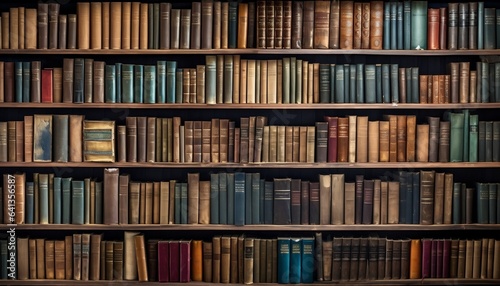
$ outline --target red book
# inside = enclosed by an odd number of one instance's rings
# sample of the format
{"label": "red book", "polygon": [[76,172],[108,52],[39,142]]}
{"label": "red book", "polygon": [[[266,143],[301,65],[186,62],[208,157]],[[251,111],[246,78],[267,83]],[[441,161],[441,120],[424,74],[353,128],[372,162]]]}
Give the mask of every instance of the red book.
{"label": "red book", "polygon": [[338,117],[334,117],[326,116],[325,119],[328,123],[328,158],[328,162],[337,162],[337,152],[338,122]]}
{"label": "red book", "polygon": [[42,82],[41,80],[42,86],[42,95],[41,97],[42,103],[52,103],[53,101],[53,78],[52,73],[53,75],[53,70],[51,69],[42,69],[42,78],[41,76]]}
{"label": "red book", "polygon": [[437,249],[438,241],[436,240],[432,240],[431,245],[431,256],[430,277],[432,278],[436,278],[437,262]]}
{"label": "red book", "polygon": [[190,282],[190,256],[191,258],[190,251],[190,241],[180,241],[180,254],[179,258],[180,278],[180,282]]}
{"label": "red book", "polygon": [[430,239],[422,239],[422,278],[430,278],[431,276],[431,256],[432,240]]}
{"label": "red book", "polygon": [[169,241],[169,264],[170,268],[169,278],[169,282],[179,282],[180,280],[179,273],[180,275],[179,262],[179,241]]}
{"label": "red book", "polygon": [[158,244],[158,281],[161,282],[169,282],[169,242],[167,241],[159,241]]}
{"label": "red book", "polygon": [[445,239],[443,243],[443,261],[442,266],[443,264],[442,271],[442,277],[445,278],[449,278],[450,276],[450,265],[451,245],[451,240],[449,239]]}
{"label": "red book", "polygon": [[434,9],[430,8],[429,10],[428,8],[428,49],[431,50],[436,50],[440,48],[439,33],[440,29],[439,24],[440,26],[440,11],[438,8]]}
{"label": "red book", "polygon": [[437,252],[436,271],[436,278],[442,278],[443,276],[443,247],[444,241],[441,239],[437,241]]}

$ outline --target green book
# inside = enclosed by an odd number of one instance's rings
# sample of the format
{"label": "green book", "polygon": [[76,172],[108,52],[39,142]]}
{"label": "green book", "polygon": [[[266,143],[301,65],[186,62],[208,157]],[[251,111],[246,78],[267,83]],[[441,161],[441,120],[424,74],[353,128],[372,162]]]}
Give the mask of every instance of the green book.
{"label": "green book", "polygon": [[175,82],[177,66],[177,62],[175,61],[167,61],[166,70],[166,102],[169,103],[174,103],[176,102],[175,97]]}
{"label": "green book", "polygon": [[330,101],[330,65],[328,64],[320,64],[319,67],[319,74],[320,78],[319,79],[320,103],[329,103]]}
{"label": "green book", "polygon": [[450,113],[450,162],[463,162],[463,142],[464,134],[463,136],[464,130],[464,113]]}
{"label": "green book", "polygon": [[478,115],[470,115],[469,118],[469,151],[468,158],[469,162],[477,162],[478,160],[478,123],[479,123],[478,119]]}
{"label": "green book", "polygon": [[291,238],[290,241],[290,264],[289,283],[296,284],[301,283],[302,279],[301,275],[302,273],[302,242],[300,238]]}
{"label": "green book", "polygon": [[338,103],[344,103],[344,66],[342,65],[338,65],[338,63],[335,67],[335,98],[333,102]]}
{"label": "green book", "polygon": [[219,224],[219,174],[213,173],[211,174],[210,175],[210,223],[213,224]]}
{"label": "green book", "polygon": [[500,63],[495,63],[494,66],[495,71],[494,78],[494,96],[490,96],[490,102],[495,102],[499,103],[500,101]]}
{"label": "green book", "polygon": [[302,87],[303,79],[303,75],[306,71],[303,70],[303,60],[297,59],[296,62],[296,82],[295,95],[295,99],[294,103],[302,103],[303,101]]}
{"label": "green book", "polygon": [[245,225],[245,173],[239,172],[234,173],[234,184],[235,188],[234,203],[234,225]]}
{"label": "green book", "polygon": [[209,104],[213,104],[217,103],[216,92],[216,79],[217,73],[216,56],[211,55],[207,55],[209,56],[206,56],[206,64],[205,81],[206,81],[205,85],[205,89],[206,103]]}
{"label": "green book", "polygon": [[391,102],[394,103],[398,103],[399,101],[399,77],[398,79],[399,73],[399,68],[398,64],[391,64],[390,67],[390,80],[391,98]]}
{"label": "green book", "polygon": [[301,239],[302,244],[301,261],[302,265],[301,266],[301,283],[313,283],[314,279],[314,269],[315,261],[314,252],[315,248],[314,243],[314,237],[305,237]]}
{"label": "green book", "polygon": [[74,224],[83,224],[84,222],[84,181],[83,181],[77,180],[79,181],[72,181],[71,208],[72,214],[71,219],[71,223]]}
{"label": "green book", "polygon": [[348,103],[356,103],[357,80],[357,65],[355,64],[351,64],[353,65],[349,65],[349,85],[350,87],[348,95],[349,95]]}
{"label": "green book", "polygon": [[227,187],[227,174],[225,173],[219,173],[219,223],[222,224],[228,224],[228,219],[227,221],[228,213],[228,204],[229,206]]}
{"label": "green book", "polygon": [[405,0],[403,3],[403,26],[404,24],[403,31],[404,38],[403,43],[403,48],[406,50],[410,50],[411,48],[411,1]]}
{"label": "green book", "polygon": [[253,224],[252,217],[252,212],[253,214],[252,207],[252,178],[252,173],[245,173],[245,224]]}
{"label": "green book", "polygon": [[491,121],[486,121],[485,124],[485,162],[492,162],[493,160],[493,122]]}
{"label": "green book", "polygon": [[153,65],[145,65],[144,68],[144,103],[155,103],[156,101],[156,67]]}
{"label": "green book", "polygon": [[227,173],[226,179],[227,191],[227,203],[228,201],[227,208],[227,224],[232,225],[234,225],[234,208],[235,184],[234,173]]}
{"label": "green book", "polygon": [[251,216],[251,220],[252,224],[260,224],[260,173],[251,173],[251,210],[252,208]]}
{"label": "green book", "polygon": [[277,272],[278,270],[277,279],[278,284],[286,284],[290,283],[290,249],[291,245],[290,242],[290,238],[283,238],[278,237],[277,241],[278,245],[278,263]]}
{"label": "green book", "polygon": [[175,99],[175,103],[182,103],[183,101],[183,91],[184,93],[183,86],[183,69],[179,68],[176,70],[175,85],[175,92],[176,90]]}
{"label": "green book", "polygon": [[455,224],[460,224],[461,222],[461,183],[457,182],[456,181],[453,185],[452,209],[452,223]]}
{"label": "green book", "polygon": [[122,86],[122,98],[121,102],[124,103],[133,103],[134,97],[134,65],[132,64],[123,64],[122,67],[122,80],[121,78]]}
{"label": "green book", "polygon": [[419,92],[420,87],[419,82],[419,67],[412,67],[411,70],[411,101],[409,102],[414,103],[419,103],[420,91]]}
{"label": "green book", "polygon": [[372,64],[366,64],[365,67],[364,73],[365,85],[364,90],[365,88],[365,102],[368,103],[376,103],[377,101],[376,95],[377,91],[376,76],[376,66]]}
{"label": "green book", "polygon": [[224,71],[223,75],[224,79],[224,103],[232,103],[233,85],[233,56],[231,55],[225,55],[224,58]]}
{"label": "green book", "polygon": [[290,80],[291,82],[290,73],[290,58],[283,58],[282,63],[282,103],[287,104],[291,103],[290,100]]}
{"label": "green book", "polygon": [[470,113],[468,109],[464,109],[466,110],[463,110],[464,117],[464,121],[463,128],[464,128],[463,133],[463,159],[461,159],[465,162],[469,162],[469,129],[470,129],[469,125],[469,121]]}
{"label": "green book", "polygon": [[382,103],[383,101],[383,93],[382,74],[382,65],[380,64],[376,64],[375,67],[375,74],[376,94],[376,102],[378,103]]}
{"label": "green book", "polygon": [[[292,103],[296,103],[296,89],[297,73],[296,75],[297,69],[297,59],[294,57],[293,56],[290,60],[290,102]],[[298,80],[302,80],[301,78]]]}
{"label": "green book", "polygon": [[364,95],[364,82],[365,84],[364,73],[365,69],[364,68],[364,64],[360,63],[355,65],[356,71],[356,85],[355,83],[356,89],[355,88],[356,93],[355,100],[354,102],[359,103],[363,103],[365,102]]}
{"label": "green book", "polygon": [[91,190],[90,192],[91,179],[89,178],[85,178],[84,181],[84,224],[90,224],[90,196]]}
{"label": "green book", "polygon": [[28,224],[33,224],[34,222],[34,183],[32,182],[26,182],[25,206],[25,223]]}
{"label": "green book", "polygon": [[62,222],[63,224],[67,224],[71,223],[71,186],[72,178],[62,178]]}
{"label": "green book", "polygon": [[14,65],[15,79],[15,102],[22,103],[23,101],[23,62],[17,61],[16,61]]}
{"label": "green book", "polygon": [[122,101],[123,96],[122,95],[122,66],[124,66],[120,63],[116,63],[115,65],[115,69],[116,81],[115,79],[116,86],[115,91],[116,89],[116,103],[121,103]]}
{"label": "green book", "polygon": [[497,211],[498,213],[497,204],[497,184],[495,183],[489,183],[488,186],[488,223],[491,224],[496,224],[497,222]]}
{"label": "green book", "polygon": [[481,162],[485,162],[485,158],[486,156],[485,152],[486,148],[486,122],[484,121],[479,121],[478,126],[478,161]]}
{"label": "green book", "polygon": [[391,88],[390,79],[391,81],[390,74],[390,64],[382,64],[381,70],[382,74],[382,102],[385,103],[390,103],[391,101]]}
{"label": "green book", "polygon": [[102,224],[103,222],[103,183],[101,182],[96,182],[95,185],[95,223],[98,224]]}
{"label": "green book", "polygon": [[418,49],[418,48],[426,50],[427,48],[427,5],[427,1],[411,1],[411,44],[410,49]]}
{"label": "green book", "polygon": [[143,103],[143,91],[144,69],[143,65],[135,65],[134,68],[134,91],[133,89],[134,97],[134,102],[137,103]]}
{"label": "green book", "polygon": [[273,224],[273,200],[274,202],[273,194],[274,190],[273,186],[273,182],[267,181],[265,182],[264,191],[264,224],[268,225]]}
{"label": "green book", "polygon": [[73,96],[74,94],[73,102],[76,103],[83,103],[84,101],[84,59],[82,58],[75,58],[74,61],[74,87]]}
{"label": "green book", "polygon": [[153,19],[153,49],[159,49],[160,26],[160,4],[158,3],[154,3],[153,6],[153,14],[151,14]]}
{"label": "green book", "polygon": [[23,62],[22,65],[22,102],[30,102],[30,92],[31,72],[31,63],[29,62]]}
{"label": "green book", "polygon": [[384,3],[383,26],[383,50],[387,50],[391,49],[391,4],[390,2],[386,2]]}
{"label": "green book", "polygon": [[[496,47],[496,34],[495,30],[496,26],[496,9],[494,8],[484,8],[484,36],[478,32],[478,40],[480,39],[484,39],[484,49],[495,49]],[[484,2],[479,2],[483,3],[484,6]]]}
{"label": "green book", "polygon": [[230,1],[229,4],[228,18],[229,16],[228,25],[228,48],[233,49],[237,47],[236,45],[237,37],[237,33],[238,27],[237,29],[238,19],[238,2],[234,1]]}
{"label": "green book", "polygon": [[489,64],[487,63],[481,63],[480,68],[481,66],[481,79],[480,77],[481,85],[481,103],[485,103],[489,102]]}
{"label": "green book", "polygon": [[488,208],[489,204],[489,184],[485,183],[477,183],[476,186],[477,192],[476,190],[477,198],[476,200],[477,204],[477,223],[483,224],[487,224],[489,220],[489,212]]}
{"label": "green book", "polygon": [[180,183],[181,194],[180,203],[180,209],[181,207],[180,216],[180,223],[183,224],[187,224],[188,222],[188,192],[187,183]]}
{"label": "green book", "polygon": [[53,208],[53,223],[56,224],[61,224],[62,222],[62,178],[60,177],[54,177],[53,182],[54,187]]}
{"label": "green book", "polygon": [[166,61],[161,60],[163,61],[157,61],[157,83],[156,102],[159,103],[165,103],[166,101]]}
{"label": "green book", "polygon": [[[485,14],[484,2],[478,2],[478,8],[477,12],[478,22],[477,31],[478,35],[477,40],[477,48],[480,49],[484,49],[484,40],[485,32],[484,34],[485,28]],[[495,17],[496,17],[495,13],[495,9],[493,7],[493,30],[495,27]],[[496,42],[497,41],[493,40],[493,49],[495,48]]]}
{"label": "green book", "polygon": [[494,121],[493,124],[493,130],[492,155],[493,158],[492,159],[493,162],[500,162],[500,121]]}
{"label": "green book", "polygon": [[105,68],[105,102],[108,103],[116,103],[116,76],[115,69],[116,69],[115,65],[106,65]]}

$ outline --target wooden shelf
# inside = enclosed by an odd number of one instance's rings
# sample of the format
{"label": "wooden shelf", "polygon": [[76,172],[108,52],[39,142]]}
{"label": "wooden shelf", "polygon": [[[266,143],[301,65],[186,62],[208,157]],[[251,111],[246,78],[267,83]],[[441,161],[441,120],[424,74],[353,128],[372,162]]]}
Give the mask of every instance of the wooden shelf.
{"label": "wooden shelf", "polygon": [[117,55],[121,56],[126,55],[207,55],[230,54],[253,55],[257,54],[268,55],[288,55],[292,56],[301,55],[370,55],[393,56],[455,56],[478,55],[500,55],[500,50],[496,49],[472,50],[383,50],[361,49],[260,49],[250,48],[248,49],[167,49],[163,50],[159,49],[132,50],[112,49],[4,49],[0,50],[0,54],[7,55],[66,55],[70,56],[75,55],[93,55],[102,56]]}
{"label": "wooden shelf", "polygon": [[6,103],[0,103],[0,108],[24,108],[28,109],[37,108],[44,108],[51,109],[55,108],[62,109],[107,109],[111,108],[116,109],[261,109],[263,110],[276,109],[318,110],[323,109],[361,110],[384,109],[388,110],[403,109],[417,109],[421,110],[434,109],[500,109],[500,103],[470,103],[428,104],[402,103],[398,104],[384,103],[383,104],[377,103],[372,104],[368,103],[363,104],[349,103],[308,104],[214,104],[203,104],[171,103],[139,104],[141,103]]}
{"label": "wooden shelf", "polygon": [[55,167],[66,168],[139,168],[197,168],[210,169],[219,168],[240,169],[250,169],[254,168],[261,169],[273,169],[277,168],[296,169],[390,169],[431,168],[437,169],[446,168],[458,169],[477,168],[500,168],[500,162],[450,162],[444,163],[432,162],[388,162],[366,163],[249,163],[245,164],[235,163],[178,163],[164,162],[144,163],[122,162],[107,163],[91,162],[0,162],[0,168],[28,168],[32,167],[41,168],[51,168]]}
{"label": "wooden shelf", "polygon": [[133,231],[163,231],[161,230],[170,231],[274,231],[291,232],[304,231],[308,232],[325,231],[415,231],[443,231],[466,230],[477,230],[496,231],[500,230],[500,224],[462,224],[438,225],[402,224],[380,225],[373,224],[365,225],[246,225],[242,226],[211,224],[172,224],[168,225],[150,224],[135,224],[115,225],[93,224],[80,225],[72,224],[20,224],[16,226],[1,224],[0,229],[7,230],[13,227],[17,230],[36,231]]}

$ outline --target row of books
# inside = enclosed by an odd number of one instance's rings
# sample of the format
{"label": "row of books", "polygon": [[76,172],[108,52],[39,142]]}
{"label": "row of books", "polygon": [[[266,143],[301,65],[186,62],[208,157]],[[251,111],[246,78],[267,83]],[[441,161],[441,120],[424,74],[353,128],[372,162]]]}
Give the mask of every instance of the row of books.
{"label": "row of books", "polygon": [[176,61],[157,61],[156,65],[108,63],[87,58],[64,58],[63,67],[41,68],[41,61],[23,62],[0,62],[0,78],[4,87],[0,89],[0,102],[19,102],[114,103],[206,103],[210,104],[224,103],[372,103],[477,103],[500,102],[500,63],[476,62],[476,70],[472,70],[470,62],[453,62],[449,64],[449,74],[425,75],[419,73],[419,67],[401,67],[397,64],[343,64],[315,63],[293,57],[289,58],[264,60],[243,59],[238,55],[207,55],[205,64],[190,68],[179,68]]}
{"label": "row of books", "polygon": [[[89,178],[79,180],[71,177],[60,177],[49,174],[34,173],[31,181],[27,180],[25,173],[3,175],[2,220],[6,224],[11,223],[9,213],[11,206],[15,206],[15,223],[22,224],[218,224],[241,225],[257,224],[280,225],[298,224],[309,225],[400,224],[495,224],[500,222],[500,185],[496,183],[477,183],[473,186],[454,181],[453,174],[426,170],[414,172],[398,171],[391,180],[386,176],[370,180],[359,174],[352,180],[347,179],[345,174],[320,174],[317,182],[307,180],[287,178],[274,178],[268,181],[258,173],[212,173],[209,180],[200,180],[200,173],[188,173],[187,180],[148,181],[144,182],[134,180],[127,174],[119,174],[118,169],[105,169],[103,182]],[[15,178],[15,205],[9,201],[9,178]],[[113,210],[105,207],[110,205],[117,206]]]}
{"label": "row of books", "polygon": [[268,125],[266,116],[242,117],[238,128],[233,120],[218,118],[201,121],[186,121],[182,125],[180,117],[166,118],[129,116],[125,118],[125,124],[116,126],[116,122],[108,120],[85,120],[83,115],[58,115],[44,114],[26,115],[22,121],[0,122],[0,155],[0,162],[135,162],[224,163],[230,162],[241,163],[308,162],[361,162],[500,162],[500,121],[479,121],[479,115],[465,111],[445,113],[445,120],[433,116],[426,118],[427,123],[418,124],[416,115],[385,115],[382,120],[369,120],[368,116],[349,115],[345,117],[326,116],[324,122],[316,122],[314,126],[284,126]]}
{"label": "row of books", "polygon": [[[102,234],[74,234],[62,240],[52,240],[41,238],[17,238],[17,248],[18,280],[35,279],[98,280],[129,280],[171,282],[201,281],[211,283],[278,283],[282,284],[311,283],[315,281],[343,281],[441,278],[496,279],[500,278],[498,271],[500,264],[500,241],[491,238],[473,239],[398,239],[371,237],[323,237],[323,233],[316,233],[315,237],[293,238],[280,237],[270,239],[241,236],[215,236],[208,241],[185,239],[180,240],[164,239],[145,239],[144,235],[136,232],[125,232],[123,241],[104,240]],[[2,264],[6,263],[8,251],[6,241],[0,243],[2,250]]]}
{"label": "row of books", "polygon": [[170,3],[110,2],[97,3],[77,2],[75,14],[60,14],[60,5],[56,3],[39,3],[37,8],[13,7],[1,14],[2,48],[7,49],[161,49],[213,49],[240,48],[297,49],[431,49],[494,49],[499,47],[496,37],[496,9],[483,7],[485,2],[449,3],[448,7],[428,8],[428,1],[403,1],[393,2],[373,1],[364,3],[351,1],[256,1],[245,3],[214,1],[192,2],[191,7],[175,7]]}

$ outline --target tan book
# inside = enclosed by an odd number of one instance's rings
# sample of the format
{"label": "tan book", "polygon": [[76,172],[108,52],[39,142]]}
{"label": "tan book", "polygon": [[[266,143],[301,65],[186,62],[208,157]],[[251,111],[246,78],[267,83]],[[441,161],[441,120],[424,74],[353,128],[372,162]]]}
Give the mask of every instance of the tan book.
{"label": "tan book", "polygon": [[349,124],[348,128],[349,132],[349,136],[348,153],[348,162],[352,163],[356,162],[356,141],[357,137],[356,133],[357,121],[357,116],[355,115],[350,115],[348,116]]}
{"label": "tan book", "polygon": [[[312,86],[313,88],[311,93],[311,80],[309,83],[309,89],[307,103],[319,103],[319,85],[320,87],[319,81],[319,63],[314,63],[313,66],[313,79],[312,77],[313,83],[312,81],[313,84]],[[311,74],[311,69],[309,66],[309,74]]]}
{"label": "tan book", "polygon": [[102,49],[102,35],[103,27],[102,29],[103,24],[102,13],[102,2],[91,2],[90,5],[90,49]]}
{"label": "tan book", "polygon": [[90,47],[90,2],[77,2],[77,16],[78,26],[77,24],[78,30],[78,49],[89,49]]}
{"label": "tan book", "polygon": [[62,81],[63,69],[60,67],[56,68],[52,68],[53,75],[53,101],[54,103],[58,103],[62,102]]}
{"label": "tan book", "polygon": [[213,257],[212,262],[212,282],[215,283],[220,283],[221,281],[221,238],[220,236],[216,236],[212,238],[212,253]]}
{"label": "tan book", "polygon": [[268,161],[263,161],[266,162],[277,162],[278,141],[278,126],[270,126],[269,129],[269,149],[268,155],[269,153]]}
{"label": "tan book", "polygon": [[285,155],[286,157],[285,150],[286,150],[285,137],[286,130],[285,126],[278,126],[277,129],[277,152],[276,162],[285,162]]}
{"label": "tan book", "polygon": [[222,236],[221,239],[221,247],[220,268],[220,282],[223,283],[229,283],[230,281],[230,260],[231,238],[228,236]]}
{"label": "tan book", "polygon": [[10,16],[9,12],[2,12],[1,15],[1,23],[2,49],[9,49],[10,45]]}
{"label": "tan book", "polygon": [[387,214],[388,212],[387,219],[387,223],[390,224],[397,224],[399,221],[399,191],[400,185],[399,187],[399,182],[388,182],[388,202],[387,209],[388,207]]}
{"label": "tan book", "polygon": [[18,39],[19,49],[25,49],[25,7],[19,7],[18,27],[19,27],[18,35]]}
{"label": "tan book", "polygon": [[388,183],[387,181],[383,181],[381,182],[380,201],[380,223],[383,224],[387,224],[388,222]]}
{"label": "tan book", "polygon": [[65,279],[65,241],[63,240],[57,240],[55,241],[54,252],[54,256],[55,279]]}
{"label": "tan book", "polygon": [[146,182],[145,185],[145,216],[144,223],[147,224],[152,224],[153,222],[153,183],[151,182]]}
{"label": "tan book", "polygon": [[268,70],[268,61],[266,60],[261,60],[260,63],[261,64],[260,69],[260,92],[259,90],[260,95],[260,99],[259,99],[261,104],[266,103],[267,103],[267,99],[268,81],[268,74],[267,76]]}
{"label": "tan book", "polygon": [[293,162],[293,132],[295,127],[293,126],[286,126],[285,129],[284,142],[285,140],[285,162]]}
{"label": "tan book", "polygon": [[247,85],[246,98],[246,102],[249,103],[255,103],[256,101],[256,60],[248,60],[247,67],[247,82],[246,87]]}
{"label": "tan book", "polygon": [[445,174],[443,173],[437,173],[439,172],[435,173],[434,192],[434,205],[433,220],[434,224],[442,224],[444,216],[443,212],[444,202],[444,188]]}
{"label": "tan book", "polygon": [[[398,116],[396,115],[388,115],[384,117],[388,120],[389,124],[389,162],[397,162],[398,160],[398,135]],[[405,144],[405,148],[406,150],[406,146]]]}
{"label": "tan book", "polygon": [[338,133],[337,156],[337,161],[340,162],[348,162],[349,158],[349,118],[345,117],[339,117],[338,120]]}
{"label": "tan book", "polygon": [[110,12],[110,2],[102,2],[101,7],[101,17],[102,21],[101,25],[102,29],[101,33],[102,35],[102,49],[109,49],[110,47]]}
{"label": "tan book", "polygon": [[188,173],[188,224],[197,224],[199,216],[199,200],[200,192],[199,177],[199,173]]}
{"label": "tan book", "polygon": [[26,31],[24,35],[25,36],[24,43],[26,49],[36,49],[37,47],[37,9],[26,8],[25,11],[25,29]]}
{"label": "tan book", "polygon": [[368,162],[372,163],[373,162],[378,162],[379,160],[379,145],[380,141],[379,137],[380,133],[380,128],[379,121],[369,121],[368,124]]}
{"label": "tan book", "polygon": [[406,143],[406,161],[409,162],[415,162],[416,158],[416,116],[414,115],[407,115],[406,118],[407,122],[406,123],[406,134],[407,132],[406,139],[407,139]]}
{"label": "tan book", "polygon": [[319,179],[320,187],[320,197],[319,195],[320,209],[319,211],[320,215],[320,225],[327,225],[331,224],[332,210],[332,175],[320,175]]}
{"label": "tan book", "polygon": [[139,232],[135,232],[126,231],[124,234],[124,256],[123,260],[124,266],[124,280],[137,280],[137,262],[136,255],[135,240],[135,236],[139,235]]}
{"label": "tan book", "polygon": [[10,32],[9,36],[10,45],[10,49],[19,49],[19,8],[17,7],[14,7],[10,8],[10,19],[9,17],[10,23]]}
{"label": "tan book", "polygon": [[[45,279],[46,268],[45,267],[45,239],[41,238],[37,238],[36,241],[36,251],[37,271],[37,279]],[[73,278],[77,281],[79,279]]]}
{"label": "tan book", "polygon": [[300,126],[299,129],[299,162],[306,162],[307,160],[307,127],[305,126]]}
{"label": "tan book", "polygon": [[345,182],[344,187],[345,192],[344,201],[344,211],[345,209],[344,223],[347,225],[353,225],[355,222],[355,183],[353,182]]}
{"label": "tan book", "polygon": [[17,255],[18,262],[17,267],[17,279],[22,280],[26,280],[30,278],[29,275],[30,270],[29,267],[30,258],[29,257],[30,252],[29,245],[29,239],[27,238],[18,238],[17,241],[17,248],[18,246]]}
{"label": "tan book", "polygon": [[364,163],[368,162],[368,116],[358,116],[356,126],[357,124],[356,141],[356,162]]}
{"label": "tan book", "polygon": [[216,1],[214,4],[214,27],[213,48],[218,48],[227,49],[229,46],[228,41],[229,19],[229,2],[224,2]]}
{"label": "tan book", "polygon": [[499,279],[500,277],[500,271],[498,271],[498,270],[500,266],[500,240],[495,240],[494,245],[493,265],[493,279]]}
{"label": "tan book", "polygon": [[122,12],[121,19],[121,49],[130,49],[131,29],[131,2],[122,2],[121,11]]}
{"label": "tan book", "polygon": [[315,135],[316,131],[315,130],[315,126],[307,126],[306,153],[306,162],[309,163],[313,163],[315,160]]}
{"label": "tan book", "polygon": [[201,224],[209,224],[210,222],[210,181],[200,181],[199,184],[199,214],[198,223]]}
{"label": "tan book", "polygon": [[110,49],[121,49],[122,23],[122,3],[120,2],[111,2],[110,5],[110,41]]}
{"label": "tan book", "polygon": [[240,83],[240,64],[241,58],[240,60],[240,55],[233,55],[233,103],[239,103],[240,95],[240,85],[236,83]]}
{"label": "tan book", "polygon": [[148,27],[148,16],[149,18],[148,11],[148,3],[141,3],[140,6],[140,17],[139,38],[139,48],[142,49],[147,49],[148,47],[148,32],[149,34]]}
{"label": "tan book", "polygon": [[65,279],[68,280],[73,279],[73,236],[69,235],[65,237]]}
{"label": "tan book", "polygon": [[370,48],[371,26],[371,3],[362,3],[362,16],[361,37],[361,47],[362,49],[366,49]]}
{"label": "tan book", "polygon": [[[37,263],[36,256],[37,251],[36,244],[36,239],[29,239],[28,244],[29,250],[28,255],[33,259],[29,259],[29,279],[37,279],[37,266],[36,261]],[[65,265],[63,265],[63,274],[64,274],[62,279],[65,279],[65,275],[64,270]],[[65,257],[65,249],[63,244],[63,254]],[[64,262],[64,257],[63,260]]]}
{"label": "tan book", "polygon": [[241,60],[240,65],[240,82],[238,83],[233,83],[235,84],[239,84],[240,86],[240,94],[239,103],[247,103],[247,83],[248,79],[247,74],[248,64],[248,60]]}
{"label": "tan book", "polygon": [[267,73],[268,76],[267,81],[267,99],[266,103],[277,103],[277,61],[275,60],[268,60]]}
{"label": "tan book", "polygon": [[134,237],[135,247],[135,251],[137,262],[138,281],[144,282],[148,281],[147,263],[145,250],[144,239],[144,235],[137,235]]}
{"label": "tan book", "polygon": [[[82,234],[81,237],[81,280],[84,281],[88,281],[89,279],[90,254],[90,234]],[[47,245],[46,243],[46,247],[47,249]]]}
{"label": "tan book", "polygon": [[300,156],[300,127],[298,126],[293,126],[292,141],[292,162],[299,162]]}
{"label": "tan book", "polygon": [[419,162],[428,162],[429,160],[429,125],[427,124],[418,124],[417,126],[416,141],[416,161]]}
{"label": "tan book", "polygon": [[[332,174],[331,177],[331,224],[339,225],[340,224],[344,224],[344,174]],[[320,207],[321,205],[322,198],[320,198]]]}
{"label": "tan book", "polygon": [[[407,120],[406,115],[399,115],[396,117],[397,123],[397,136],[396,134],[397,145],[396,149],[397,155],[397,162],[404,162],[406,161],[407,139]],[[390,125],[391,123],[391,116],[389,119]]]}
{"label": "tan book", "polygon": [[472,240],[468,240],[466,241],[465,260],[465,273],[464,278],[469,279],[473,278],[473,272],[474,252],[475,248],[474,247],[474,241]]}
{"label": "tan book", "polygon": [[131,5],[131,20],[130,41],[130,48],[133,49],[139,49],[140,45],[140,34],[141,24],[140,20],[141,14],[141,3],[139,2],[132,2]]}
{"label": "tan book", "polygon": [[314,48],[319,49],[329,49],[329,35],[330,29],[329,25],[330,19],[330,1],[315,1],[314,22]]}
{"label": "tan book", "polygon": [[302,81],[299,80],[301,79],[296,79],[297,87],[296,86],[296,91],[297,93],[300,89],[300,82],[302,85],[302,94],[301,98],[296,98],[296,102],[299,103],[306,103],[308,98],[310,97],[308,96],[309,90],[309,77],[313,78],[313,74],[309,74],[309,65],[308,61],[302,60],[297,60],[296,67],[297,71],[298,70],[302,69]]}
{"label": "tan book", "polygon": [[45,273],[46,271],[45,278],[48,279],[55,279],[55,261],[54,257],[55,253],[55,244],[54,240],[49,240],[45,241]]}
{"label": "tan book", "polygon": [[340,1],[340,39],[339,43],[341,49],[353,49],[353,41],[354,9],[354,5],[353,1]]}
{"label": "tan book", "polygon": [[248,3],[239,3],[238,6],[238,20],[237,24],[238,24],[237,44],[237,48],[247,48],[247,44],[248,22]]}

